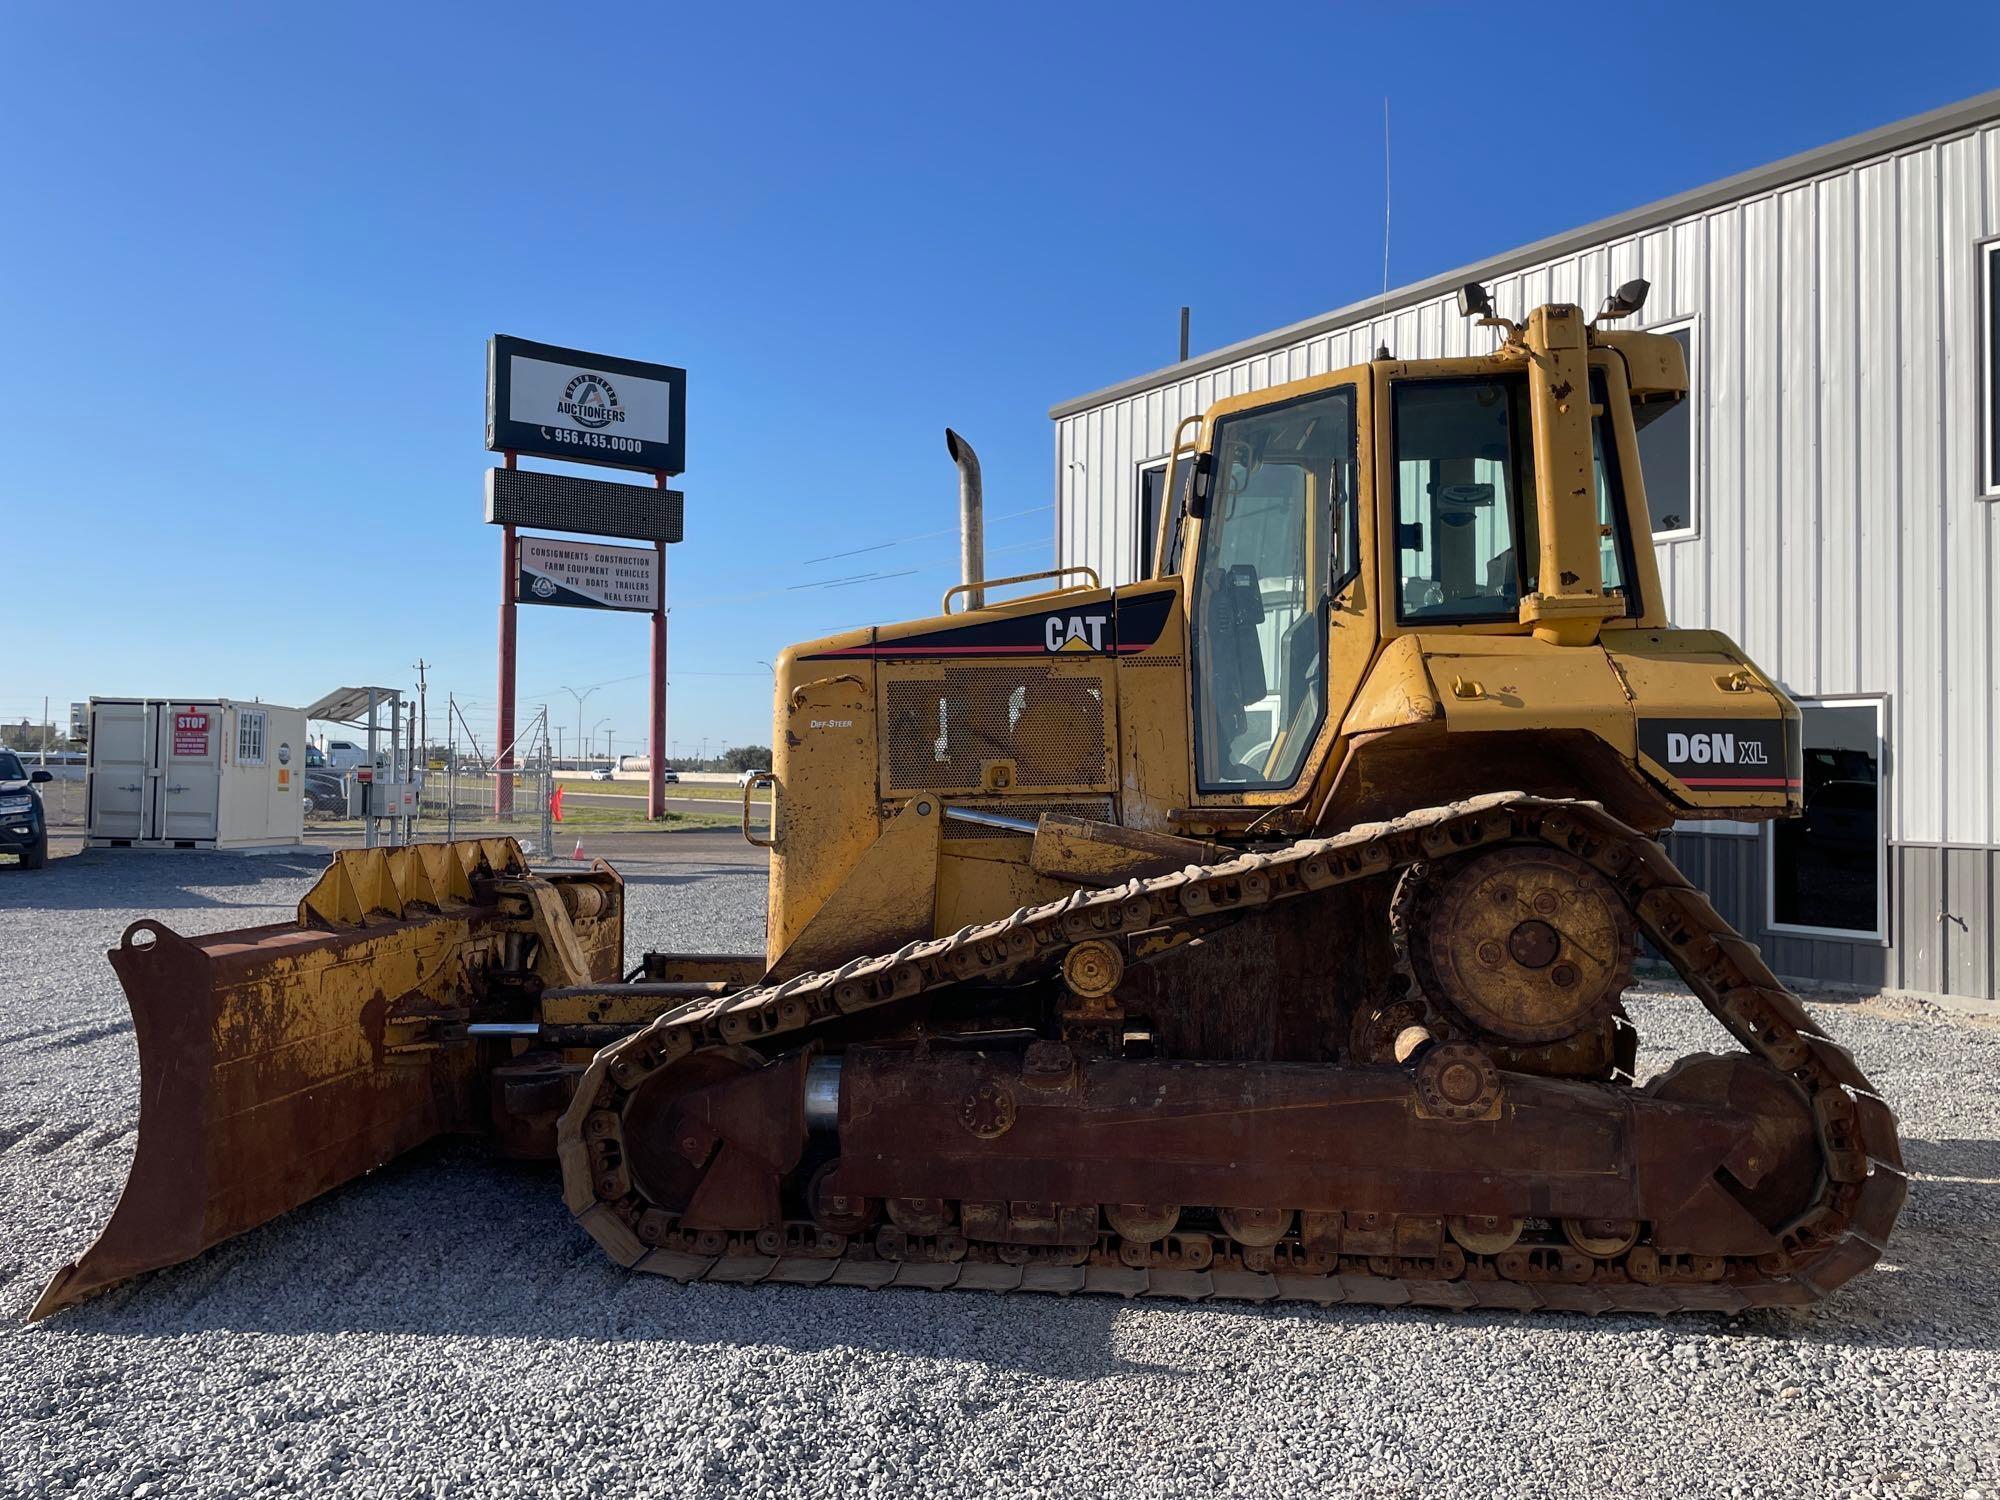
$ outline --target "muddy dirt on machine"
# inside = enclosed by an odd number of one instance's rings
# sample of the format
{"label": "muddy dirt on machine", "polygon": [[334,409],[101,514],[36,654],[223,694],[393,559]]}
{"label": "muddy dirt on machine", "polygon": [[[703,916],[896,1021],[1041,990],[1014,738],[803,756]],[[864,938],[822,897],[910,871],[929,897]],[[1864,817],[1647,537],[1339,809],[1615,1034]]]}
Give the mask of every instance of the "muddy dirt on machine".
{"label": "muddy dirt on machine", "polygon": [[[566,1196],[585,1226],[620,1264],[681,1278],[1656,1311],[1806,1304],[1875,1261],[1905,1194],[1893,1117],[1856,1067],[1654,846],[1592,805],[1499,795],[1067,900],[823,973],[688,1004],[604,1051],[591,1065],[559,1132]],[[1359,1035],[1391,1030],[1387,1061],[1295,1064],[1119,1055],[1084,1023],[1052,1035],[952,1029],[952,1012],[1042,984],[1075,1019],[1106,965],[1176,961],[1188,934],[1362,884],[1392,882],[1409,988],[1356,1022]],[[1632,1036],[1617,1006],[1642,931],[1745,1051],[1685,1058],[1644,1089],[1631,1085]],[[892,1020],[922,1014],[926,1023],[898,1036]]]}

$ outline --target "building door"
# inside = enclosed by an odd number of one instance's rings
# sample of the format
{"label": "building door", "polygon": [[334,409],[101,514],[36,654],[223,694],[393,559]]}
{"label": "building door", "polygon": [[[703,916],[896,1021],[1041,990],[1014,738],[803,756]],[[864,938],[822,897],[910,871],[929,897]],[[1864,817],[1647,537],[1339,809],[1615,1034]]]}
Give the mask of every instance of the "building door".
{"label": "building door", "polygon": [[154,717],[146,703],[134,702],[99,702],[90,708],[90,766],[87,786],[89,834],[95,838],[138,840],[148,836],[148,792]]}
{"label": "building door", "polygon": [[160,818],[158,837],[168,840],[206,840],[216,838],[220,791],[220,772],[224,725],[221,704],[173,702],[164,706],[161,735]]}

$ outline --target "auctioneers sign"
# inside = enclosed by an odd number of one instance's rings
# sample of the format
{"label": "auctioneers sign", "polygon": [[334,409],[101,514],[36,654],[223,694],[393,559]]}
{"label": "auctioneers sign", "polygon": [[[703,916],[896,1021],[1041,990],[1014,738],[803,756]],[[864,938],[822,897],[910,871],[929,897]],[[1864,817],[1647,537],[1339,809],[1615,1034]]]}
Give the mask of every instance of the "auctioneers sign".
{"label": "auctioneers sign", "polygon": [[685,370],[496,335],[489,341],[487,449],[674,474],[684,472]]}
{"label": "auctioneers sign", "polygon": [[517,603],[651,612],[660,606],[659,554],[655,549],[622,547],[590,542],[524,535],[518,537]]}

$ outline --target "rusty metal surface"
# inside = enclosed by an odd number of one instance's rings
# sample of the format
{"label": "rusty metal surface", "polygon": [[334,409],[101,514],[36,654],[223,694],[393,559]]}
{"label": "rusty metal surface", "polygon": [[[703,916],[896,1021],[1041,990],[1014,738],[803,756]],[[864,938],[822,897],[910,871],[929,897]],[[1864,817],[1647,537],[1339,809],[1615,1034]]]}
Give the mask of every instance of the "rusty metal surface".
{"label": "rusty metal surface", "polygon": [[[139,1272],[177,1263],[380,1166],[439,1134],[487,1128],[489,1073],[504,1055],[501,1045],[463,1035],[472,1003],[509,953],[536,952],[544,969],[583,981],[616,980],[622,965],[622,882],[607,866],[544,879],[530,876],[512,839],[340,853],[301,905],[299,921],[187,939],[152,920],[134,923],[109,955],[131,1009],[140,1063],[140,1130],[129,1177],[109,1222],[84,1255],[55,1274],[30,1316],[38,1318]],[[546,1154],[563,1100],[545,1095],[540,1104]]]}
{"label": "rusty metal surface", "polygon": [[1192,864],[1212,863],[1227,857],[1227,850],[1204,841],[1137,829],[1074,815],[1044,812],[1038,820],[1030,856],[1031,867],[1038,873],[1071,881],[1076,884],[1102,887],[1122,883],[1129,878],[1168,874]]}
{"label": "rusty metal surface", "polygon": [[[1414,1080],[1401,1068],[1107,1059],[1080,1064],[1060,1088],[1025,1086],[1017,1056],[944,1051],[916,1060],[906,1051],[850,1047],[843,1059],[839,1167],[826,1186],[850,1195],[1115,1203],[1182,1202],[1236,1210],[1275,1206],[1301,1211],[1652,1219],[1681,1212],[1730,1158],[1750,1144],[1754,1122],[1724,1102],[1668,1102],[1630,1090],[1513,1075],[1505,1080],[1506,1124],[1494,1129],[1416,1113]],[[962,1106],[983,1096],[1005,1101],[1005,1129],[986,1131],[962,1117]],[[1767,1234],[1760,1251],[1779,1248]]]}
{"label": "rusty metal surface", "polygon": [[153,922],[135,923],[110,957],[130,1004],[141,1063],[139,1139],[127,1184],[98,1241],[52,1279],[31,1315],[37,1318],[141,1271],[177,1263],[380,1165],[442,1132],[477,1128],[481,1051],[472,1045],[446,1049],[426,1039],[424,1021],[459,1017],[468,925],[460,919],[380,923],[360,934],[309,932],[282,928],[190,941]]}
{"label": "rusty metal surface", "polygon": [[768,972],[764,955],[665,954],[648,952],[643,958],[642,973],[644,982],[719,982],[736,989],[756,984]]}
{"label": "rusty metal surface", "polygon": [[[1501,793],[1165,877],[1094,891],[814,975],[683,1008],[597,1056],[559,1130],[567,1202],[619,1263],[677,1277],[1268,1298],[1661,1312],[1808,1303],[1874,1262],[1906,1192],[1892,1114],[1843,1050],[1816,1034],[1811,1019],[1657,848],[1593,805]],[[1645,1096],[1613,1086],[1499,1075],[1508,1098],[1550,1101],[1548,1123],[1528,1128],[1542,1157],[1539,1187],[1524,1170],[1516,1197],[1487,1183],[1496,1147],[1461,1146],[1462,1181],[1434,1158],[1419,1168],[1445,1185],[1412,1197],[1408,1172],[1317,1184],[1319,1211],[1296,1215],[1313,1164],[1300,1158],[1245,1187],[1209,1182],[1209,1200],[1250,1197],[1260,1238],[1272,1214],[1289,1226],[1274,1245],[1175,1235],[1149,1246],[1106,1234],[1095,1249],[982,1244],[954,1230],[923,1236],[889,1223],[872,1238],[774,1217],[753,1231],[693,1231],[601,1168],[624,1159],[623,1109],[636,1092],[667,1088],[682,1062],[719,1048],[840,1034],[840,1020],[974,980],[1051,976],[1079,940],[1132,941],[1178,925],[1295,901],[1422,863],[1510,844],[1557,849],[1590,864],[1744,1051],[1730,1066],[1775,1078],[1810,1114],[1812,1182],[1802,1202],[1765,1181],[1798,1183],[1799,1114],[1772,1124],[1769,1090],[1731,1075]],[[975,1204],[978,1224],[1007,1223],[990,1205],[1071,1196],[1091,1204],[1190,1202],[1164,1190],[1164,1174],[1102,1163],[1094,1178],[1052,1139],[1020,1182],[993,1166],[1029,1112],[1019,1103],[1031,1090],[1077,1088],[1080,1072],[1032,1046],[1023,1058],[1011,1115],[990,1099],[910,1130],[917,1144],[896,1146],[913,1165],[958,1149],[964,1171],[948,1193],[937,1174],[919,1184],[847,1162],[819,1186],[850,1207],[868,1191]],[[1468,1251],[1444,1233],[1448,1220],[1491,1249],[1519,1216],[1543,1227],[1496,1254]],[[1605,1177],[1625,1177],[1623,1200],[1604,1183],[1573,1192],[1555,1166],[1589,1163],[1592,1149]],[[1592,1113],[1566,1091],[1618,1104],[1624,1126],[1591,1140]],[[1520,1121],[1517,1108],[1504,1126],[1480,1118],[1438,1123],[1469,1143]],[[1363,1089],[1372,1070],[1320,1069],[1320,1090]],[[1216,1178],[1214,1145],[1184,1122],[1188,1152]],[[1380,1191],[1381,1210],[1353,1208],[1350,1193]],[[1627,1223],[1658,1227],[1655,1239],[1626,1235]],[[1437,1097],[1448,1102],[1459,1085],[1440,1077]],[[1782,1163],[1765,1159],[1773,1143],[1793,1153]],[[1713,1170],[1719,1161],[1740,1192],[1728,1191]],[[1386,1070],[1404,1104],[1412,1086]],[[890,1128],[872,1155],[889,1157]]]}

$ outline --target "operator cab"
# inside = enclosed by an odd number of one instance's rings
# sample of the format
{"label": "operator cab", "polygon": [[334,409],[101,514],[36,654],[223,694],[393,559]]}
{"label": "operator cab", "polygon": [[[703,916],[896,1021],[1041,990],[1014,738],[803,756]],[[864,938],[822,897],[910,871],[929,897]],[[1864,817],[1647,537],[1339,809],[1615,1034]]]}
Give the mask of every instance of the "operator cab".
{"label": "operator cab", "polygon": [[[1652,556],[1632,519],[1645,513],[1637,476],[1634,404],[1646,403],[1647,416],[1686,391],[1677,347],[1658,335],[1602,333],[1573,307],[1547,307],[1519,326],[1494,316],[1482,288],[1461,297],[1466,313],[1507,332],[1491,355],[1413,362],[1386,359],[1270,392],[1226,399],[1200,421],[1206,441],[1177,444],[1166,486],[1175,508],[1158,543],[1160,570],[1187,580],[1196,796],[1265,803],[1297,800],[1330,752],[1339,722],[1384,639],[1407,632],[1528,635],[1580,645],[1602,627],[1658,622]],[[1610,299],[1605,318],[1637,312],[1645,290],[1635,282]]]}

